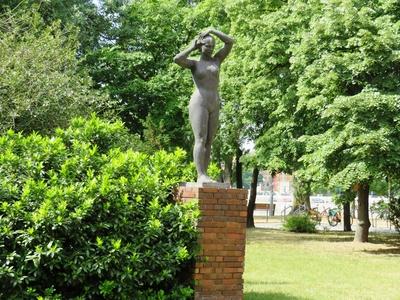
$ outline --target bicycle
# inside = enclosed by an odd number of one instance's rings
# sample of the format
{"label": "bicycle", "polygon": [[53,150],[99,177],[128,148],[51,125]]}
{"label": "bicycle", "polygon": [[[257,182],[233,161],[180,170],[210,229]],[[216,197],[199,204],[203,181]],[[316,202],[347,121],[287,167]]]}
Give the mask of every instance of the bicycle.
{"label": "bicycle", "polygon": [[319,224],[321,223],[322,217],[321,213],[315,208],[307,209],[305,205],[301,205],[290,214],[294,214],[293,215],[307,214],[311,219]]}
{"label": "bicycle", "polygon": [[[328,210],[328,222],[330,226],[334,227],[339,223],[342,221],[341,211],[337,208],[331,208],[329,209]],[[350,223],[352,226],[353,222],[353,217],[350,213]]]}
{"label": "bicycle", "polygon": [[328,209],[328,221],[329,225],[333,227],[337,225],[340,221],[341,223],[341,217],[340,210],[338,208]]}
{"label": "bicycle", "polygon": [[323,215],[319,212],[317,208],[315,207],[316,208],[312,208],[308,210],[308,214],[312,220],[313,220],[319,224],[321,224],[322,218]]}
{"label": "bicycle", "polygon": [[295,210],[294,209],[292,213],[291,211],[291,214],[296,215],[307,213],[307,209],[306,209],[305,205],[299,205]]}

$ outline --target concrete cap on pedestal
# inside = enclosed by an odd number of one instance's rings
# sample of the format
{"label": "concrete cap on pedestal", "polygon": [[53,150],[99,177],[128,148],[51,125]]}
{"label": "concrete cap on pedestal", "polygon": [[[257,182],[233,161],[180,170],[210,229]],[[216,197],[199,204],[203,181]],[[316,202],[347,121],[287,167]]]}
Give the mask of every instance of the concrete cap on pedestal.
{"label": "concrete cap on pedestal", "polygon": [[202,183],[192,182],[184,182],[179,184],[182,187],[190,187],[209,188],[218,188],[222,189],[227,188],[231,188],[231,186],[229,183],[213,182],[206,182]]}

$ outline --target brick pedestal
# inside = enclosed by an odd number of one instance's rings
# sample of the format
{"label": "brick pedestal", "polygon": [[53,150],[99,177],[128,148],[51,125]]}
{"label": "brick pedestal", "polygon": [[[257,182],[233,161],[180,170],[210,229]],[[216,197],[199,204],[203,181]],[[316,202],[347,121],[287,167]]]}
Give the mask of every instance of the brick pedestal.
{"label": "brick pedestal", "polygon": [[196,282],[195,295],[195,300],[239,300],[243,299],[243,281],[242,277],[244,268],[245,240],[247,209],[247,190],[242,189],[199,187],[186,187],[179,187],[178,198],[181,202],[194,201],[198,201],[201,213],[201,215],[198,225],[198,229],[200,233],[200,239],[201,251],[196,263],[194,278]]}

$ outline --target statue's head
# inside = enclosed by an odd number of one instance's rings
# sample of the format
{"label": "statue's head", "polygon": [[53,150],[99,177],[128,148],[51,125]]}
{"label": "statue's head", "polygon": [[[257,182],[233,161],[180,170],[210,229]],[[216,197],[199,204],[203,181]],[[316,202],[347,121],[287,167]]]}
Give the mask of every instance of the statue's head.
{"label": "statue's head", "polygon": [[210,35],[207,35],[200,37],[199,42],[200,40],[201,48],[201,52],[207,55],[212,55],[213,52],[215,47],[215,39]]}

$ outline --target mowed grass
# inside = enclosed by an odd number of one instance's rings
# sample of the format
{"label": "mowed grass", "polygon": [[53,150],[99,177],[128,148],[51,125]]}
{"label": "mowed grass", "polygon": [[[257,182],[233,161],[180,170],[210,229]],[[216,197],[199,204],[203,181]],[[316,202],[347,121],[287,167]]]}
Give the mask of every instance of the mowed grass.
{"label": "mowed grass", "polygon": [[310,299],[321,300],[338,299],[353,300],[380,299],[388,300],[392,299],[400,300],[400,234],[370,234],[370,243],[352,243],[354,233],[330,232],[311,234],[299,234],[269,229],[252,229],[247,231],[247,238],[244,279],[244,300],[287,300],[291,299],[296,300]]}

